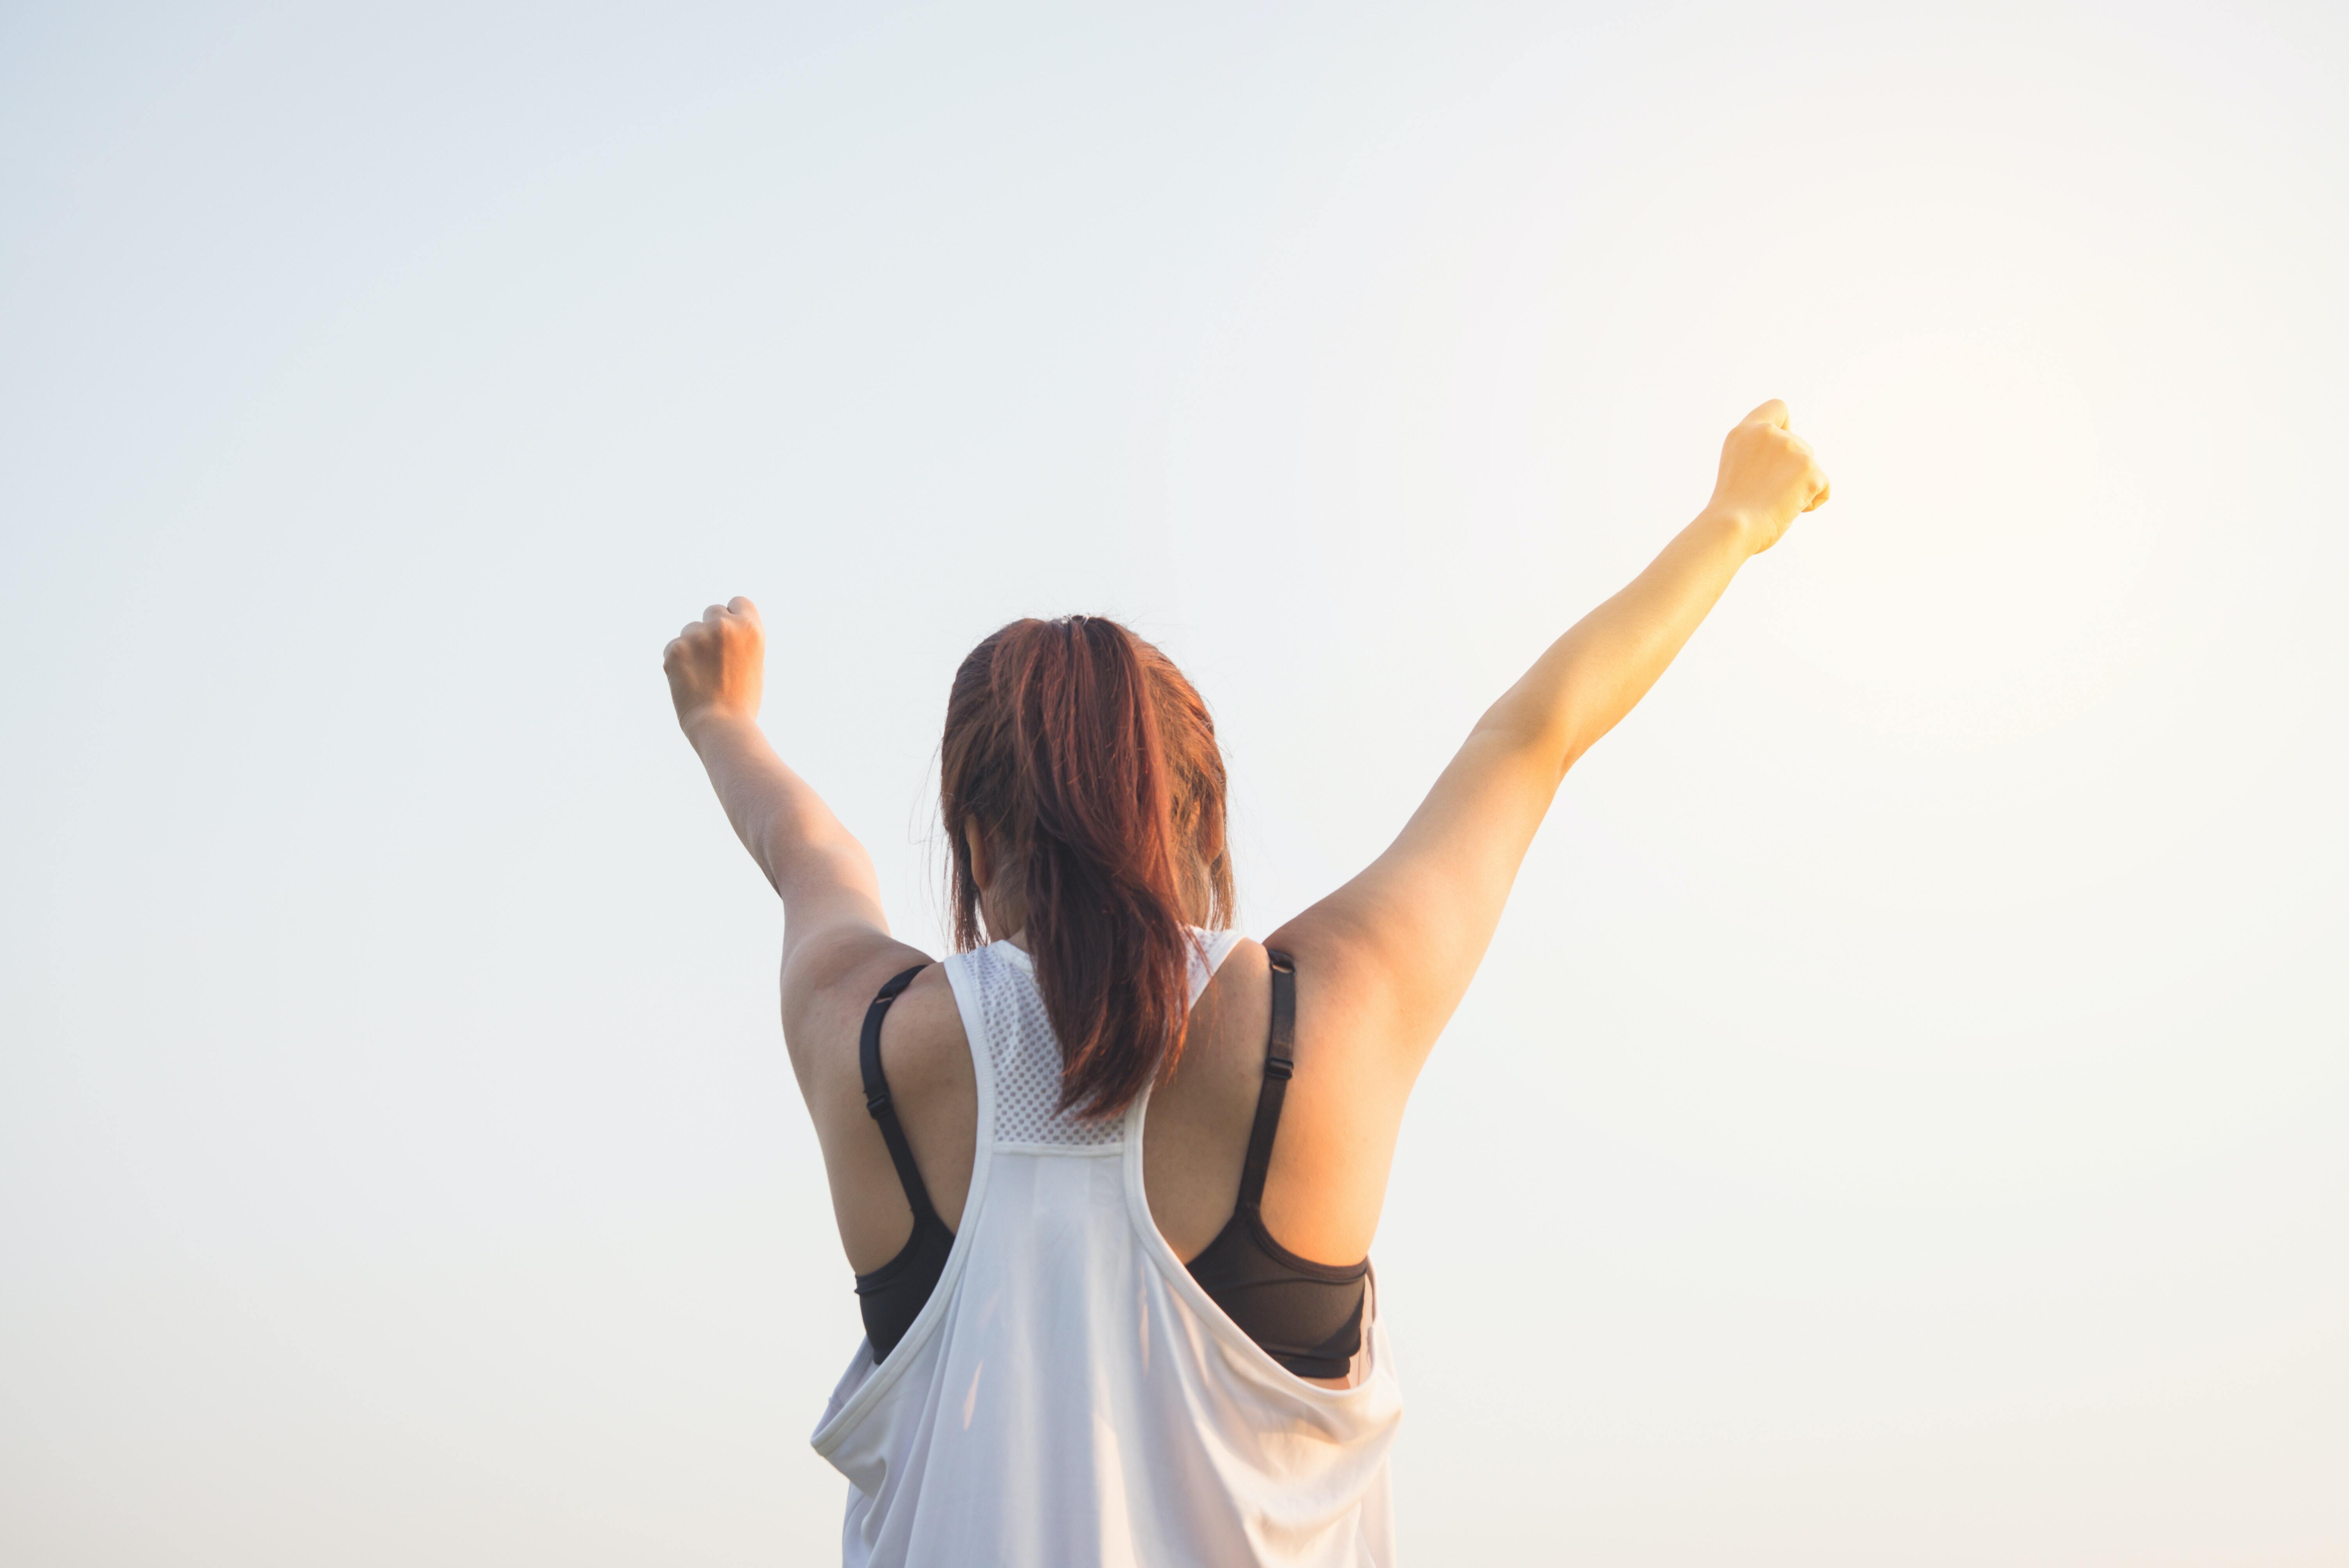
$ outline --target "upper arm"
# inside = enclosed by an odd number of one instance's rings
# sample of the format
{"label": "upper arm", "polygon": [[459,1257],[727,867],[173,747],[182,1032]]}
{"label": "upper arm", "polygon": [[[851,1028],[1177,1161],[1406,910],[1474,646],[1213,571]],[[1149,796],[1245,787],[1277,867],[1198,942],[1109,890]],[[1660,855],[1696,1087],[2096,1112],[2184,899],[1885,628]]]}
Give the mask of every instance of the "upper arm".
{"label": "upper arm", "polygon": [[804,1089],[812,1072],[853,1070],[854,1063],[836,1047],[844,1039],[853,1051],[863,1014],[884,982],[904,969],[931,961],[929,955],[890,936],[885,929],[861,922],[842,922],[794,944],[786,940],[781,978],[782,1024],[787,1045]]}
{"label": "upper arm", "polygon": [[[883,981],[900,970],[928,960],[928,955],[892,936],[881,904],[877,875],[869,853],[809,792],[811,804],[793,813],[802,837],[788,852],[761,857],[783,903],[785,915],[781,980],[782,1017],[787,1044],[806,1088],[811,1069],[819,1065],[810,1042],[854,1042],[862,1014]],[[820,1064],[840,1071],[854,1070],[846,1057]]]}
{"label": "upper arm", "polygon": [[827,984],[843,966],[854,967],[857,954],[891,944],[873,858],[811,785],[781,760],[754,720],[743,716],[720,714],[701,719],[688,728],[716,793],[740,839],[783,903],[786,1012],[792,1012],[793,991]]}
{"label": "upper arm", "polygon": [[906,967],[929,962],[929,955],[891,935],[880,902],[877,877],[868,853],[834,821],[829,841],[801,845],[786,874],[773,877],[785,909],[781,981],[781,1015],[786,1042],[803,1090],[812,1093],[817,1078],[856,1072],[853,1051],[864,1012],[885,980]]}
{"label": "upper arm", "polygon": [[784,907],[785,923],[783,942],[787,975],[795,954],[806,947],[828,953],[862,934],[886,940],[890,933],[880,898],[877,874],[868,851],[834,820],[826,824],[831,830],[814,841],[800,843],[790,856],[761,856]]}
{"label": "upper arm", "polygon": [[810,784],[781,761],[754,721],[741,715],[714,715],[688,728],[737,835],[782,901],[784,913],[781,1007],[786,1039],[802,1089],[812,1094],[816,1079],[853,1071],[856,1026],[878,985],[895,971],[926,960],[926,955],[890,936],[873,858]]}
{"label": "upper arm", "polygon": [[1406,1091],[1481,963],[1527,849],[1563,777],[1556,748],[1488,721],[1476,727],[1392,844],[1359,875],[1283,926],[1266,942],[1297,957],[1301,988],[1310,988],[1318,1023],[1336,1029],[1394,1075],[1393,1088]]}

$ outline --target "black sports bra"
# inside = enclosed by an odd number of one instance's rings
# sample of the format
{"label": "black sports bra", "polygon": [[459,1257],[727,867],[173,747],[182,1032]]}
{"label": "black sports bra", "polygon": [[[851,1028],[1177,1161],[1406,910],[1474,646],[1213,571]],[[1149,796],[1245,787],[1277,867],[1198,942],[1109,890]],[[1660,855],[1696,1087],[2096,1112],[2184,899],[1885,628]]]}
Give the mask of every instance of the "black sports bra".
{"label": "black sports bra", "polygon": [[902,1251],[876,1270],[855,1276],[854,1289],[876,1363],[885,1358],[915,1321],[942,1274],[955,1237],[933,1207],[893,1106],[880,1061],[880,1026],[889,1006],[925,965],[916,965],[886,981],[869,1007],[860,1037],[860,1067],[868,1110],[879,1126],[915,1217],[913,1230]]}
{"label": "black sports bra", "polygon": [[[1280,1365],[1302,1377],[1342,1377],[1359,1347],[1371,1263],[1340,1266],[1312,1263],[1283,1249],[1270,1235],[1261,1215],[1262,1193],[1293,1061],[1296,971],[1288,954],[1271,951],[1272,1013],[1264,1075],[1235,1212],[1225,1228],[1186,1265],[1195,1281],[1241,1329]],[[888,980],[869,1007],[860,1039],[860,1066],[869,1110],[878,1123],[915,1217],[913,1232],[902,1251],[880,1268],[854,1279],[860,1309],[876,1362],[885,1358],[918,1315],[941,1276],[955,1238],[933,1207],[890,1099],[878,1053],[881,1023],[889,1006],[924,965],[917,965]]]}

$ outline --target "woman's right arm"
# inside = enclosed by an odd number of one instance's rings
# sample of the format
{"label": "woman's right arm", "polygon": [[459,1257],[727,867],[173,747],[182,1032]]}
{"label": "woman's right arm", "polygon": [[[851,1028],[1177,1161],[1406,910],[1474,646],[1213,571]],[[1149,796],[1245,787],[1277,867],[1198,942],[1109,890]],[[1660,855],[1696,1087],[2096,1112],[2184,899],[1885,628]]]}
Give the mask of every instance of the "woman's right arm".
{"label": "woman's right arm", "polygon": [[1297,956],[1302,985],[1312,975],[1317,1025],[1347,1040],[1350,1063],[1384,1088],[1405,1094],[1484,956],[1521,861],[1568,768],[1631,709],[1661,675],[1747,559],[1775,543],[1796,515],[1826,501],[1829,489],[1807,446],[1789,431],[1786,406],[1775,400],[1757,408],[1725,438],[1715,491],[1705,508],[1630,584],[1568,630],[1487,710],[1392,846],[1357,877],[1266,940]]}
{"label": "woman's right arm", "polygon": [[812,789],[781,759],[757,723],[763,686],[764,630],[757,608],[747,598],[737,598],[688,624],[665,651],[664,662],[680,728],[697,753],[738,836],[783,902],[785,918],[781,987],[784,1030],[805,1088],[812,1066],[802,1042],[814,1038],[854,1040],[854,1031],[837,1027],[838,1016],[858,1016],[883,972],[927,957],[890,937],[871,857]]}

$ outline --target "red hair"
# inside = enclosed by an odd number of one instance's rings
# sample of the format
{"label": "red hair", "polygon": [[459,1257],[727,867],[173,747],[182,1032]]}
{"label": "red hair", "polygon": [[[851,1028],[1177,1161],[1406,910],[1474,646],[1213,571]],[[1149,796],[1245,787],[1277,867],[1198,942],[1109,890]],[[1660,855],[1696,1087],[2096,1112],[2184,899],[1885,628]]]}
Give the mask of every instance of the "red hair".
{"label": "red hair", "polygon": [[1169,659],[1113,620],[1081,615],[1010,623],[980,643],[960,665],[952,686],[941,753],[942,813],[952,853],[953,942],[966,951],[982,941],[982,911],[970,841],[974,829],[986,844],[991,882],[1019,900],[1019,925],[1063,1057],[1061,1104],[1102,1119],[1122,1112],[1179,1053],[1187,1019],[1192,926],[1227,927],[1235,897],[1225,835],[1226,770],[1206,706]]}

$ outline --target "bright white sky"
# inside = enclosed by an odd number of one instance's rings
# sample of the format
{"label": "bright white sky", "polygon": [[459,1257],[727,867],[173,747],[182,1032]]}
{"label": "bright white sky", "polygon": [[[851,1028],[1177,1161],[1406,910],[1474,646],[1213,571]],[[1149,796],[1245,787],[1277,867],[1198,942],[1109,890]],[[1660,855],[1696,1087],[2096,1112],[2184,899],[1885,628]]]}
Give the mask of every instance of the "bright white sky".
{"label": "bright white sky", "polygon": [[657,652],[707,601],[750,593],[771,627],[768,730],[874,849],[905,932],[937,940],[929,768],[954,661],[1008,617],[1086,609],[1124,616],[1185,664],[1215,706],[1231,754],[1245,925],[1259,934],[1376,852],[1486,700],[1701,504],[1726,425],[1778,394],[1821,451],[1837,499],[1748,573],[1648,704],[1571,776],[1482,975],[1423,1080],[1376,1252],[1411,1403],[1398,1468],[1403,1540],[1417,1563],[2314,1565],[2349,1554],[2349,1125],[2342,432],[2349,424],[2349,31],[2338,8],[2167,5],[1182,6],[492,7],[9,7],[0,19],[0,1557],[26,1565],[804,1563],[833,1553],[843,1486],[803,1444],[858,1330],[773,1015],[778,913],[671,727]]}

